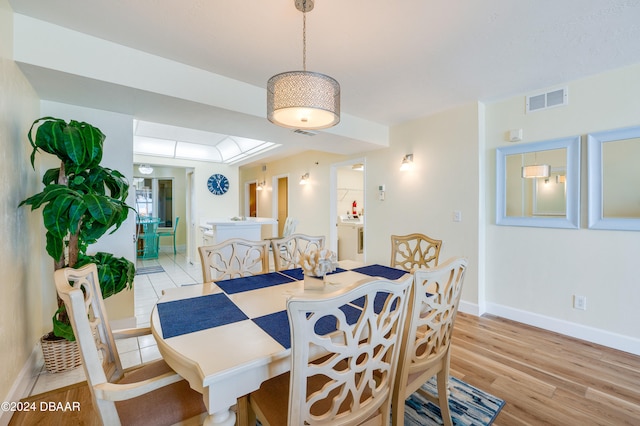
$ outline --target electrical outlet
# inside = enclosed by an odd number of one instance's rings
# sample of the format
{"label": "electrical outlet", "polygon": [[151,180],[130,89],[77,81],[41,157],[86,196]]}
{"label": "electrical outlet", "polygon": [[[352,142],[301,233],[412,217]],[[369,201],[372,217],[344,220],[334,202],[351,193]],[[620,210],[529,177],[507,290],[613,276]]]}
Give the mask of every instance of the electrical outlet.
{"label": "electrical outlet", "polygon": [[576,309],[582,310],[586,310],[586,296],[574,295],[573,304],[573,308]]}

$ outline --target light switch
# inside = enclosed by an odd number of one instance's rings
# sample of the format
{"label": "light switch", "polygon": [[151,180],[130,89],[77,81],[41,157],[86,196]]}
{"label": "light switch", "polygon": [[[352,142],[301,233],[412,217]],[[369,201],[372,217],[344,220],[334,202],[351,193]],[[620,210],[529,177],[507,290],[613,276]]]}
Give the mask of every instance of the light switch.
{"label": "light switch", "polygon": [[456,222],[461,222],[462,220],[462,215],[461,211],[455,210],[457,211],[453,211],[452,218],[453,221]]}

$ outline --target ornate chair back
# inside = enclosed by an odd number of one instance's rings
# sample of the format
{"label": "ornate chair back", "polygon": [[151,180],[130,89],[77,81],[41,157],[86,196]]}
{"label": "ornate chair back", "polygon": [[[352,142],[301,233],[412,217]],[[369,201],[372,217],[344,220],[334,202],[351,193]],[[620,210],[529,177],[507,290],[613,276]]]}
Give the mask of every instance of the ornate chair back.
{"label": "ornate chair back", "polygon": [[348,425],[363,424],[389,424],[392,391],[395,378],[407,303],[413,277],[408,274],[398,280],[373,279],[360,285],[342,290],[328,297],[298,296],[292,297],[286,305],[291,326],[292,362],[289,378],[288,404],[283,407],[288,413],[278,413],[272,418],[267,417],[274,404],[271,398],[277,398],[287,391],[276,384],[272,390],[269,382],[249,397],[252,408],[261,422],[268,425],[285,424],[293,425],[314,424]]}
{"label": "ornate chair back", "polygon": [[259,241],[251,241],[237,238],[227,240],[215,245],[207,246],[202,246],[198,248],[200,256],[204,282],[216,281],[265,273],[269,271],[269,241],[265,240]]}
{"label": "ornate chair back", "polygon": [[403,269],[409,271],[422,268],[430,268],[438,265],[439,254],[442,244],[442,240],[435,240],[423,234],[416,233],[401,236],[397,235],[391,235],[391,259],[390,266]]}
{"label": "ornate chair back", "polygon": [[311,236],[303,234],[292,234],[291,236],[271,240],[275,270],[279,271],[296,268],[302,266],[295,261],[302,254],[307,253],[313,250],[319,250],[324,248],[325,244],[325,236]]}

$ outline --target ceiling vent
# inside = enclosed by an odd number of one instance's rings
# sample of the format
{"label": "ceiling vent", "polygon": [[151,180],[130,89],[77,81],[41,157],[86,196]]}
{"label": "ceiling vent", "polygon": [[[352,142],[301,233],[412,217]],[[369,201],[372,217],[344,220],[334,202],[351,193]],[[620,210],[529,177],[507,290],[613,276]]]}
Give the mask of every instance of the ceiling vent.
{"label": "ceiling vent", "polygon": [[563,106],[568,104],[568,90],[566,87],[557,89],[551,91],[528,96],[526,98],[526,113],[548,109],[554,107]]}
{"label": "ceiling vent", "polygon": [[314,136],[318,133],[317,132],[306,130],[300,129],[296,129],[292,132],[308,136]]}

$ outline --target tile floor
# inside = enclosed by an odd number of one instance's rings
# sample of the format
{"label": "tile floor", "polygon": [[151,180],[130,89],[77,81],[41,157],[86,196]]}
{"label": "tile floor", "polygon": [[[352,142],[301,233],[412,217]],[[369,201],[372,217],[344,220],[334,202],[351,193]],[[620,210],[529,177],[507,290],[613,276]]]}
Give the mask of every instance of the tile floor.
{"label": "tile floor", "polygon": [[[155,266],[159,265],[163,267],[164,272],[136,276],[133,284],[135,313],[138,328],[149,326],[151,312],[163,289],[177,287],[187,284],[194,284],[202,281],[201,267],[198,263],[192,264],[188,263],[183,253],[179,252],[175,256],[172,249],[163,250],[162,248],[158,259],[137,261],[137,267]],[[156,359],[160,357],[154,338],[150,335],[121,340],[117,342],[118,351],[124,368],[130,367]],[[38,394],[85,380],[85,375],[82,366],[69,371],[58,373],[50,373],[44,368],[43,360],[39,360],[41,367],[34,373],[38,375],[30,395]]]}

